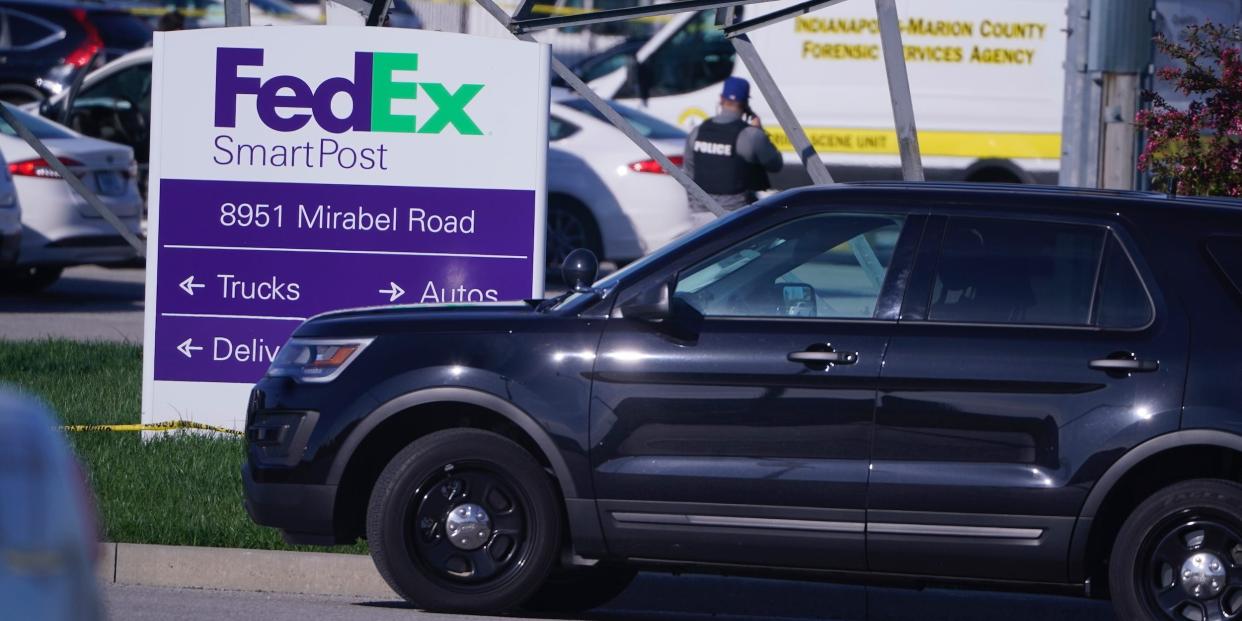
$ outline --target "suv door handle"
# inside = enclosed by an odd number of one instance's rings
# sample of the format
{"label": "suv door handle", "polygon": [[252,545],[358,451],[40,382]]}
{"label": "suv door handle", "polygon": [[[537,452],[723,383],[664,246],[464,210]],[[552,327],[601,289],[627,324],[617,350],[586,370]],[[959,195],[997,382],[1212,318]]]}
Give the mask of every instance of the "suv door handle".
{"label": "suv door handle", "polygon": [[1127,358],[1116,357],[1093,360],[1089,363],[1090,368],[1098,370],[1120,372],[1151,372],[1159,369],[1159,365],[1158,361],[1148,360],[1141,360],[1135,359],[1132,355]]}
{"label": "suv door handle", "polygon": [[819,351],[798,351],[789,353],[787,357],[788,361],[801,363],[810,366],[825,366],[829,364],[853,364],[857,361],[858,357],[857,353],[853,352]]}

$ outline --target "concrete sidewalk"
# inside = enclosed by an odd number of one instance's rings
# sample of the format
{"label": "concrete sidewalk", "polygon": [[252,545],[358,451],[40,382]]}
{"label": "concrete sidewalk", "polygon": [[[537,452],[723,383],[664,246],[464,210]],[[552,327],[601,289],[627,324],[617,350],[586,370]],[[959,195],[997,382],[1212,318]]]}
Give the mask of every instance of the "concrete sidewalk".
{"label": "concrete sidewalk", "polygon": [[102,583],[151,586],[345,596],[387,599],[401,599],[387,585],[367,555],[274,551],[119,543],[102,543],[103,551],[98,568],[98,577]]}

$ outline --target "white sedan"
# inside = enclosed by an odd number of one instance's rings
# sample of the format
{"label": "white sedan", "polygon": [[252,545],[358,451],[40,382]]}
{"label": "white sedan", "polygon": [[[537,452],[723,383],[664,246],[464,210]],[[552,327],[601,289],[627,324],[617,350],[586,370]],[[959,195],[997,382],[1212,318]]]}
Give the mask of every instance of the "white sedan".
{"label": "white sedan", "polygon": [[[44,288],[57,281],[64,267],[83,264],[117,264],[129,262],[137,257],[137,253],[111,225],[64,181],[56,171],[6,123],[0,120],[0,149],[22,206],[21,216],[22,230],[17,267],[0,271],[0,290],[32,291]],[[137,188],[137,169],[132,148],[84,136],[57,124],[9,106],[10,110],[47,146],[49,150],[90,188],[132,233],[139,235],[143,201]]]}
{"label": "white sedan", "polygon": [[[549,267],[558,267],[566,254],[576,248],[588,248],[602,259],[621,264],[637,259],[693,228],[696,222],[689,207],[684,188],[623,134],[609,123],[586,100],[568,96],[558,89],[554,93],[549,118],[547,260]],[[686,134],[678,128],[628,107],[609,103],[613,108],[628,120],[677,166],[681,164]]]}

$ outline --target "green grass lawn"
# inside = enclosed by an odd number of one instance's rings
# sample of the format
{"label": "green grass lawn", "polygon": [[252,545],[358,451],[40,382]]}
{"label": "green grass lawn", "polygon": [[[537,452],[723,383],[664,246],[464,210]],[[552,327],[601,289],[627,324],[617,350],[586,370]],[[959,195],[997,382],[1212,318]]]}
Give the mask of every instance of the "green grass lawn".
{"label": "green grass lawn", "polygon": [[[323,548],[284,545],[277,531],[252,524],[242,506],[242,489],[239,470],[245,456],[242,440],[176,431],[143,443],[139,433],[92,431],[67,434],[88,473],[99,501],[106,541],[267,549],[300,549],[366,553],[363,542],[351,547]],[[140,423],[142,348],[134,345],[53,340],[28,342],[0,341],[0,383],[14,385],[44,399],[67,425]]]}

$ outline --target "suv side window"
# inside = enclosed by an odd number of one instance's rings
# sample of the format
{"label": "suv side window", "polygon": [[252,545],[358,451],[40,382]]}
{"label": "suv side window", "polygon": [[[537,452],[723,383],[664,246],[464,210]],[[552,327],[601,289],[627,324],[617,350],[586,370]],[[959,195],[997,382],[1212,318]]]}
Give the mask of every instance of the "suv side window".
{"label": "suv side window", "polygon": [[1101,253],[1106,231],[1103,227],[1043,222],[965,217],[952,217],[948,221],[937,266],[928,319],[934,321],[972,323],[1086,326],[1090,324]]}
{"label": "suv side window", "polygon": [[950,217],[943,238],[928,315],[930,321],[991,324],[1093,326],[1116,329],[1142,328],[1151,322],[1154,312],[1151,299],[1132,261],[1117,237],[1101,226],[991,218]]}
{"label": "suv side window", "polygon": [[1103,260],[1098,296],[1096,304],[1097,313],[1096,324],[1108,328],[1141,328],[1151,322],[1153,314],[1150,298],[1131,260],[1120,243],[1114,236],[1110,235]]}
{"label": "suv side window", "polygon": [[872,318],[904,221],[903,216],[868,214],[829,214],[796,220],[756,235],[683,272],[678,280],[675,296],[709,317],[773,317]]}
{"label": "suv side window", "polygon": [[56,40],[62,33],[51,23],[19,12],[0,10],[0,50],[15,50],[32,49]]}

